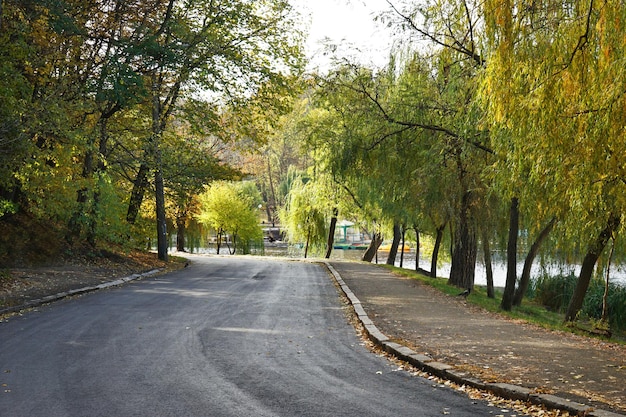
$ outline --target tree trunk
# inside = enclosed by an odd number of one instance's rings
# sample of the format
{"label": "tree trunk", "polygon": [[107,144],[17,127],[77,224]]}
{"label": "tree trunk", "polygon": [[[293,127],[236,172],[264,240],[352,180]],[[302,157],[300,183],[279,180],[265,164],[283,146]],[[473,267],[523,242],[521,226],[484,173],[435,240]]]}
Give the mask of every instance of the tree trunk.
{"label": "tree trunk", "polygon": [[393,230],[393,238],[390,250],[387,258],[386,265],[395,265],[395,261],[398,249],[399,244],[401,239],[401,231],[400,226],[396,223],[394,223]]}
{"label": "tree trunk", "polygon": [[475,233],[469,219],[470,202],[471,192],[466,192],[462,199],[458,222],[454,235],[450,276],[448,282],[450,284],[461,288],[472,289],[474,284],[476,258],[477,254],[477,243]]}
{"label": "tree trunk", "polygon": [[612,235],[620,223],[620,216],[610,213],[606,228],[600,233],[596,241],[590,246],[586,255],[583,261],[577,284],[569,304],[565,317],[565,321],[571,322],[575,321],[579,312],[582,307],[584,299],[588,289],[593,270],[598,259]]}
{"label": "tree trunk", "polygon": [[525,260],[522,273],[519,284],[514,296],[513,301],[513,306],[520,306],[529,286],[530,280],[530,275],[533,262],[537,255],[542,244],[548,236],[556,223],[556,217],[553,217],[540,233],[531,246]]}
{"label": "tree trunk", "polygon": [[182,213],[179,213],[176,218],[177,237],[176,240],[176,248],[178,252],[185,252],[186,228],[186,214]]}
{"label": "tree trunk", "polygon": [[222,233],[219,229],[216,234],[216,252],[218,256],[220,253],[222,237]]}
{"label": "tree trunk", "polygon": [[97,182],[94,186],[93,195],[93,199],[89,213],[89,219],[86,238],[88,242],[92,247],[96,246],[97,225],[98,226],[97,220],[100,211],[101,191],[103,176],[107,169],[106,160],[109,154],[108,149],[109,132],[108,131],[108,120],[121,108],[117,105],[114,105],[100,118],[99,125],[98,159],[94,169],[97,174]]}
{"label": "tree trunk", "polygon": [[446,226],[445,224],[437,228],[436,233],[436,238],[431,259],[431,268],[430,275],[433,279],[437,277],[437,271],[438,255],[441,245],[443,238],[443,234]]}
{"label": "tree trunk", "polygon": [[372,235],[372,239],[367,249],[363,254],[362,261],[368,262],[372,262],[377,253],[378,248],[382,243],[382,235],[378,232],[374,232]]}
{"label": "tree trunk", "polygon": [[415,271],[419,271],[420,247],[420,235],[419,228],[415,226],[414,229],[416,236],[416,258]]}
{"label": "tree trunk", "polygon": [[148,185],[148,175],[149,169],[148,165],[144,160],[140,166],[134,181],[133,182],[133,188],[131,192],[127,214],[127,222],[131,225],[135,223],[142,204],[146,189]]}
{"label": "tree trunk", "polygon": [[404,257],[405,239],[406,228],[405,225],[402,225],[401,228],[401,248],[402,248],[400,252],[400,268],[403,268]]}
{"label": "tree trunk", "polygon": [[304,258],[306,259],[308,254],[309,244],[311,234],[311,230],[310,227],[309,227],[306,239],[305,247]]}
{"label": "tree trunk", "polygon": [[266,210],[268,218],[268,223],[269,221],[272,225],[273,228],[275,225],[275,217],[276,201],[277,201],[274,187],[270,161],[270,157],[267,158],[268,180],[270,187],[270,195],[271,199],[266,206]]}
{"label": "tree trunk", "polygon": [[519,230],[519,201],[517,197],[513,197],[511,200],[510,211],[510,219],[509,233],[507,247],[507,269],[506,282],[503,296],[500,307],[503,311],[510,311],[512,308],[515,286],[517,278],[516,274],[517,260],[517,242]]}
{"label": "tree trunk", "polygon": [[487,290],[487,296],[490,298],[495,298],[494,283],[493,278],[492,259],[491,255],[490,244],[488,234],[486,231],[483,231],[483,236],[482,243],[486,272]]}
{"label": "tree trunk", "polygon": [[332,211],[332,215],[329,230],[327,242],[327,248],[325,256],[326,259],[329,259],[331,255],[334,243],[334,237],[336,228],[338,212],[338,208],[334,207]]}
{"label": "tree trunk", "polygon": [[155,171],[156,214],[157,218],[157,243],[158,259],[168,262],[168,251],[167,228],[165,205],[164,186],[164,182],[160,165],[160,154],[157,157],[157,167]]}
{"label": "tree trunk", "polygon": [[[101,176],[106,170],[106,163],[103,161],[107,158],[108,128],[108,121],[115,113],[119,108],[115,106],[99,117],[98,124],[98,142],[97,163],[95,162],[96,158],[96,152],[92,149],[95,144],[95,139],[93,135],[89,141],[83,163],[82,177],[92,182],[96,176],[96,182],[92,184],[92,189],[86,187],[77,191],[77,208],[69,221],[67,241],[71,244],[74,239],[80,238],[84,228],[86,241],[93,247],[96,246],[97,224],[97,220],[99,210],[100,196],[100,184]],[[91,205],[86,205],[89,201],[90,191],[92,198]],[[86,218],[83,224],[82,217]]]}
{"label": "tree trunk", "polygon": [[605,286],[603,295],[602,300],[602,311],[601,320],[603,323],[607,323],[609,319],[608,310],[608,298],[610,286],[610,269],[614,252],[615,246],[615,237],[613,234],[611,237],[611,247],[607,261],[607,264],[605,278]]}

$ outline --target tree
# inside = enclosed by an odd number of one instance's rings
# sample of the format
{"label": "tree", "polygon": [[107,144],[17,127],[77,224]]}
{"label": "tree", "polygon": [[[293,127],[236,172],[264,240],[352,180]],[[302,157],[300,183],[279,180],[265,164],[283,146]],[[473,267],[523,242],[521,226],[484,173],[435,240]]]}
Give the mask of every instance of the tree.
{"label": "tree", "polygon": [[161,139],[169,120],[178,105],[181,94],[196,86],[222,95],[222,100],[236,102],[250,96],[250,92],[257,90],[261,84],[271,81],[274,86],[287,87],[287,71],[298,71],[300,66],[299,38],[290,25],[290,6],[285,0],[275,0],[263,3],[243,1],[216,3],[212,1],[202,1],[184,5],[175,0],[169,0],[166,9],[151,21],[148,34],[140,47],[143,65],[143,72],[150,89],[151,131],[145,143],[143,160],[135,178],[129,206],[128,219],[133,222],[142,200],[149,169],[153,170],[156,199],[157,223],[159,258],[167,258],[164,186],[162,168]]}
{"label": "tree", "polygon": [[[209,187],[199,196],[200,212],[197,217],[200,222],[216,231],[217,235],[217,253],[219,254],[223,241],[229,247],[230,254],[235,254],[238,246],[248,247],[248,242],[262,240],[262,232],[260,228],[255,205],[257,201],[243,190],[241,184],[222,182],[217,182]],[[228,236],[232,237],[233,247],[231,250],[228,242]]]}
{"label": "tree", "polygon": [[[573,250],[581,239],[590,242],[578,280],[577,288],[566,314],[566,320],[574,320],[584,297],[593,268],[612,231],[618,227],[625,207],[625,195],[620,185],[623,175],[615,156],[624,150],[618,131],[623,127],[623,110],[626,103],[622,93],[624,85],[624,68],[614,60],[624,49],[624,29],[621,24],[625,17],[623,6],[611,3],[601,4],[590,0],[567,3],[548,1],[528,10],[519,2],[487,2],[484,7],[491,52],[484,85],[484,95],[490,99],[486,107],[494,136],[494,148],[505,156],[511,169],[509,177],[524,178],[523,190],[544,218],[556,216],[565,232],[561,246]],[[544,197],[540,201],[532,195]],[[522,14],[514,10],[527,10]]]}
{"label": "tree", "polygon": [[520,306],[523,298],[527,292],[530,282],[531,267],[537,255],[542,244],[547,238],[557,222],[557,217],[553,217],[540,232],[528,251],[527,255],[524,262],[523,268],[518,287],[515,291],[512,304],[515,306]]}
{"label": "tree", "polygon": [[310,247],[315,246],[321,247],[324,243],[327,236],[326,225],[326,217],[322,208],[325,204],[319,200],[323,198],[318,192],[312,182],[297,181],[290,190],[288,202],[280,215],[281,223],[286,230],[290,242],[294,243],[299,242],[304,242],[304,256],[306,259]]}
{"label": "tree", "polygon": [[[211,129],[206,130],[189,122],[178,121],[169,129],[165,133],[163,137],[163,167],[164,175],[168,180],[168,186],[165,191],[169,201],[173,202],[175,213],[174,219],[177,239],[176,246],[178,251],[185,251],[186,241],[185,243],[186,228],[192,217],[197,201],[196,196],[203,191],[206,184],[221,180],[233,180],[240,179],[243,175],[221,159],[225,150],[221,141],[210,133]],[[201,107],[200,103],[195,103]]]}
{"label": "tree", "polygon": [[510,211],[510,217],[509,238],[507,246],[507,271],[505,288],[501,302],[500,308],[506,311],[510,311],[512,308],[516,280],[517,276],[516,272],[517,262],[517,242],[519,231],[519,200],[514,196],[511,201]]}

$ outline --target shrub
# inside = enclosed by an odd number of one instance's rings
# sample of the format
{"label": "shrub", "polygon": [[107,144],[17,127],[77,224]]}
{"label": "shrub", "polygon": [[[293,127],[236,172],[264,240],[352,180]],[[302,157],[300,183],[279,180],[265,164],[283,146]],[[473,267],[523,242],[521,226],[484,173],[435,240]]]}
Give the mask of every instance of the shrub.
{"label": "shrub", "polygon": [[[542,275],[532,280],[529,293],[533,296],[534,300],[552,311],[564,312],[567,307],[575,288],[578,279],[574,274],[553,276]],[[626,330],[626,287],[612,283],[610,283],[607,300],[609,323],[614,330]],[[583,316],[596,320],[600,320],[602,316],[602,301],[606,282],[600,279],[593,279],[590,284],[581,312]]]}
{"label": "shrub", "polygon": [[567,307],[577,281],[577,277],[572,274],[551,276],[546,274],[543,274],[532,281],[531,285],[535,300],[549,309],[553,311],[563,312]]}

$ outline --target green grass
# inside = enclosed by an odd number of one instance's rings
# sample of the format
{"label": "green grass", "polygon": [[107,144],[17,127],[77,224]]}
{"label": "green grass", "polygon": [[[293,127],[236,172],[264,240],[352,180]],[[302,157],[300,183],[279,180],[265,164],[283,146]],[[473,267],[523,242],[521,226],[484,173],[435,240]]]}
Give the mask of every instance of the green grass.
{"label": "green grass", "polygon": [[[546,329],[563,331],[586,336],[591,336],[576,327],[564,322],[564,315],[562,312],[552,311],[545,306],[531,299],[524,298],[520,307],[514,307],[512,311],[508,312],[501,309],[500,306],[502,295],[501,291],[496,291],[495,298],[489,298],[485,287],[479,286],[475,286],[473,291],[467,298],[468,303],[482,308],[487,311],[497,314],[510,319],[519,320],[537,325]],[[453,296],[457,296],[461,290],[458,287],[447,284],[447,278],[433,278],[422,275],[410,270],[400,268],[386,265],[381,265],[385,268],[397,274],[419,280],[421,282],[431,286],[445,294]],[[611,341],[622,344],[626,344],[626,333],[620,329],[619,333],[614,331]]]}

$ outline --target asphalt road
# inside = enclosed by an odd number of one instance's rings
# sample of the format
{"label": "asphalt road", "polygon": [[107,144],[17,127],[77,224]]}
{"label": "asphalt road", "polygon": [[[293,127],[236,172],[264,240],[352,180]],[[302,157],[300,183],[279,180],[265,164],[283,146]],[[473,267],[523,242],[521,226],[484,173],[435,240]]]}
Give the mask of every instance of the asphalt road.
{"label": "asphalt road", "polygon": [[348,322],[335,287],[322,266],[308,263],[244,257],[194,257],[190,267],[175,273],[51,304],[0,323],[0,417],[106,416],[111,417],[140,416],[458,416],[485,416],[502,413],[482,402],[476,403],[459,393],[397,369],[391,362],[368,351]]}

